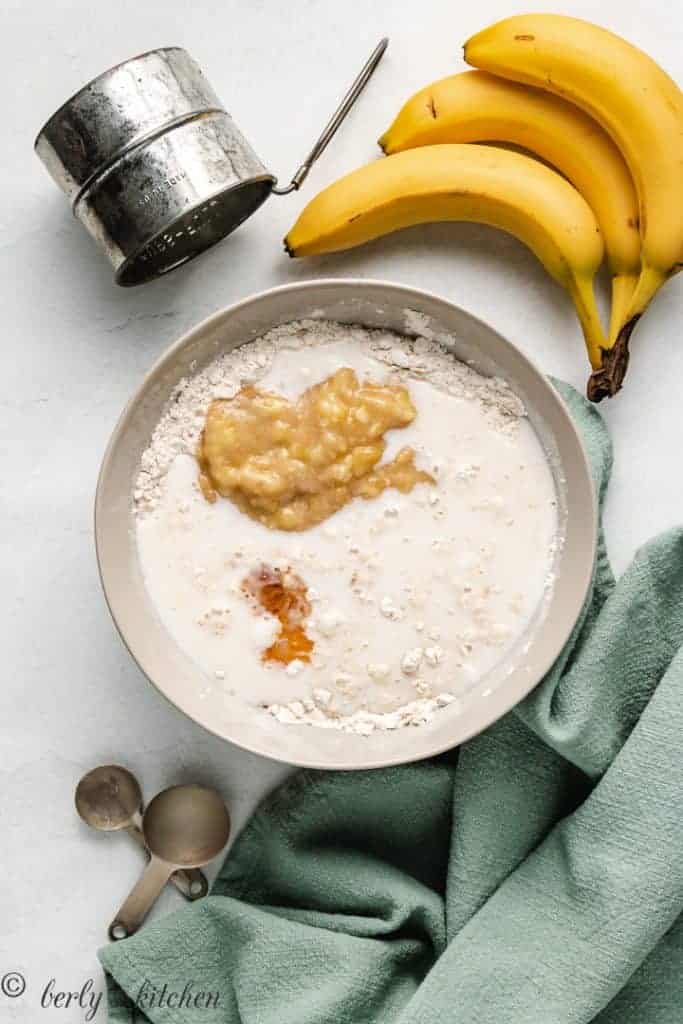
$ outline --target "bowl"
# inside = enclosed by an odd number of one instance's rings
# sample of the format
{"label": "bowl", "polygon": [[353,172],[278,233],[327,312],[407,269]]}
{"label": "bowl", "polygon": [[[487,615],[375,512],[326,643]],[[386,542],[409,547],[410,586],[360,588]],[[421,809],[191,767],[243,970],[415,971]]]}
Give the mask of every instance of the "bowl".
{"label": "bowl", "polygon": [[[211,733],[249,751],[289,764],[326,769],[356,769],[378,767],[426,758],[464,742],[508,712],[536,686],[554,662],[571,633],[586,598],[594,566],[597,530],[596,502],[587,455],[563,401],[548,379],[514,346],[484,322],[443,299],[423,291],[379,281],[345,279],[311,281],[270,289],[213,314],[174,343],[151,369],[121,415],[105,454],[99,477],[95,506],[95,534],[100,576],[109,608],[123,641],[145,675],[172,704]],[[406,310],[415,310],[429,318],[432,328],[456,337],[454,353],[481,372],[503,376],[526,405],[529,418],[547,453],[557,489],[560,539],[554,558],[555,584],[528,629],[503,659],[472,688],[459,706],[440,709],[429,724],[361,736],[304,725],[284,725],[266,713],[229,696],[177,647],[157,616],[143,582],[132,521],[132,494],[141,456],[176,384],[225,352],[293,319],[324,318],[405,332]]]}

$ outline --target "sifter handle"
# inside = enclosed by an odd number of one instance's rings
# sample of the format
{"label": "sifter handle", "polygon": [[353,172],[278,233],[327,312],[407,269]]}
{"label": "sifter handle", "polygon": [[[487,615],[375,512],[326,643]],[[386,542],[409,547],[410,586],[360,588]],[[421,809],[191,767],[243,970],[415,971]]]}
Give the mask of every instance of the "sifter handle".
{"label": "sifter handle", "polygon": [[293,176],[289,184],[283,188],[273,187],[272,192],[279,195],[284,195],[299,189],[313,165],[323,152],[348,114],[368,82],[384,53],[389,43],[388,37],[384,37],[376,47],[354,81],[308,155]]}

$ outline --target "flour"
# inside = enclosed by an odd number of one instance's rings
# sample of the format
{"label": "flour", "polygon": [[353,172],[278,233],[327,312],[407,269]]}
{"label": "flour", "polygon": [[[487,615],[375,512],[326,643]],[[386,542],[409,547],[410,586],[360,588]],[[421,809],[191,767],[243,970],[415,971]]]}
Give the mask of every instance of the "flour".
{"label": "flour", "polygon": [[377,731],[391,731],[408,726],[424,725],[430,722],[438,709],[458,704],[457,698],[451,693],[442,693],[434,698],[420,697],[402,706],[393,712],[375,713],[362,710],[346,716],[326,715],[323,706],[316,705],[315,701],[293,701],[286,705],[275,704],[268,706],[267,711],[279,721],[285,724],[307,724],[364,736],[368,736]]}
{"label": "flour", "polygon": [[[140,563],[147,588],[168,633],[217,686],[286,725],[309,725],[362,735],[426,724],[444,707],[456,714],[470,689],[500,661],[526,628],[546,594],[556,523],[554,482],[542,448],[527,420],[523,404],[504,380],[483,376],[452,356],[453,338],[434,332],[422,314],[405,312],[407,337],[388,331],[313,319],[289,323],[227,353],[177,385],[141,459],[133,500]],[[410,427],[390,432],[385,459],[409,443],[435,482],[404,494],[391,489],[372,501],[355,500],[319,526],[297,533],[270,530],[244,515],[229,499],[208,504],[198,490],[195,454],[210,402],[231,397],[246,385],[257,385],[295,399],[305,389],[344,366],[352,367],[362,379],[405,384],[419,412]],[[295,659],[286,666],[263,666],[262,653],[276,638],[278,623],[272,615],[255,615],[240,589],[247,573],[262,563],[291,569],[307,582],[311,611],[305,627],[315,646],[309,662]]]}

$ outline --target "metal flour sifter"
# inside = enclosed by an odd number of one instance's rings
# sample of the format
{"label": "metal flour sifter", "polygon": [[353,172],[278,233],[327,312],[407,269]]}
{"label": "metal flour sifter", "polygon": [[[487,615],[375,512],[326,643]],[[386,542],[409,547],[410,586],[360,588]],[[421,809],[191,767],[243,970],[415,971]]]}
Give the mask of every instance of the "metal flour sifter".
{"label": "metal flour sifter", "polygon": [[73,212],[112,262],[117,284],[127,286],[145,283],[192,259],[233,231],[272,194],[285,194],[298,189],[358,98],[384,53],[389,41],[385,38],[377,45],[319,138],[287,186],[281,187],[256,155],[189,54],[181,47],[155,49],[121,63],[95,78],[72,97],[45,123],[35,142],[36,153],[71,203]]}

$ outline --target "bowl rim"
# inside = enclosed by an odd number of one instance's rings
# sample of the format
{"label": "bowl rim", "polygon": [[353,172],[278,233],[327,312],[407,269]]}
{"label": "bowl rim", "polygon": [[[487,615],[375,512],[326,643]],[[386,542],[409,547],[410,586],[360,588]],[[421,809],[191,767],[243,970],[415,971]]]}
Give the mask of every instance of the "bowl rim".
{"label": "bowl rim", "polygon": [[[298,767],[322,770],[366,770],[414,762],[433,757],[455,748],[482,732],[514,708],[540,684],[559,656],[578,622],[588,596],[596,565],[599,519],[596,491],[589,458],[582,438],[561,396],[535,362],[486,321],[434,292],[382,279],[347,277],[320,277],[280,285],[260,290],[215,311],[188,329],[165,349],[145,374],[120,414],[105,449],[98,476],[94,504],[94,537],[98,572],[106,604],[122,643],[145,678],[171,706],[212,735],[239,748],[272,761]],[[320,760],[315,757],[299,757],[295,760],[268,749],[265,742],[246,741],[234,735],[229,736],[181,707],[144,667],[127,638],[116,611],[114,598],[106,577],[103,554],[107,539],[104,524],[103,491],[120,441],[137,407],[160,372],[181,350],[227,316],[234,316],[272,295],[306,293],[309,289],[327,286],[352,293],[361,290],[388,289],[405,297],[405,308],[411,308],[411,301],[426,300],[451,308],[493,335],[512,350],[528,372],[539,381],[560,414],[575,446],[590,497],[589,507],[583,509],[588,518],[590,541],[583,564],[572,572],[579,575],[571,610],[565,616],[566,626],[559,631],[553,651],[542,657],[529,683],[517,669],[504,685],[509,699],[502,710],[495,701],[488,702],[488,706],[469,727],[461,730],[456,740],[434,743],[427,752],[408,752],[404,755],[369,757],[361,763],[350,764],[346,761]],[[290,730],[296,726],[279,726]],[[373,737],[362,737],[367,743]]]}

